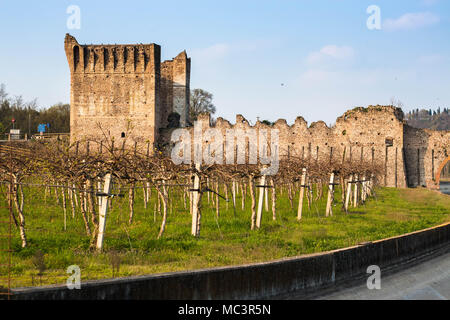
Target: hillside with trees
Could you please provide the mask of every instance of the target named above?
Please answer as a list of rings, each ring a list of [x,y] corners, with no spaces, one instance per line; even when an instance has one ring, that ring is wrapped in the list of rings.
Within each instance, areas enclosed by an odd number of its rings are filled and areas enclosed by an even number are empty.
[[[15,120],[14,129],[20,129],[22,133],[27,133],[29,136],[38,133],[38,124],[50,124],[50,128],[49,132],[58,133],[70,133],[70,105],[59,103],[47,108],[39,108],[36,99],[31,101],[24,101],[23,96],[12,96],[7,92],[4,84],[0,84],[0,140],[2,135],[9,132],[13,125],[12,120]],[[190,112],[191,122],[195,121],[200,113],[209,113],[212,115],[216,112],[216,108],[212,102],[214,96],[205,90],[199,89],[195,89],[191,91],[190,106]]]
[[[443,109],[439,108],[437,110],[427,109],[418,109],[408,112],[406,116],[407,123],[411,126],[416,128],[438,130],[450,130],[450,115],[448,107]]]
[[[68,133],[70,130],[70,105],[60,103],[47,108],[39,108],[36,100],[26,101],[20,96],[14,96],[10,97],[6,90],[5,85],[1,84],[0,87],[0,135],[7,133],[13,126],[12,120],[15,119],[14,126],[15,129],[20,129],[22,133],[26,133],[30,135],[37,133],[39,123],[40,124],[50,124],[50,132],[59,133]]]

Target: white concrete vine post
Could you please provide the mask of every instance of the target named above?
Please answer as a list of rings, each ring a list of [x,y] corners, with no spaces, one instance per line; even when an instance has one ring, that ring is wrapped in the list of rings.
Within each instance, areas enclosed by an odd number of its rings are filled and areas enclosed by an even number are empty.
[[[333,215],[332,210],[332,205],[334,194],[334,180],[335,174],[333,173],[335,172],[331,173],[330,178],[327,203],[326,210],[326,216],[328,216]]]
[[[265,193],[266,185],[265,186],[266,177],[267,176],[263,175],[260,180],[259,192],[258,207],[256,224],[256,228],[260,229],[262,216],[263,202]]]
[[[111,187],[111,174],[109,173],[105,175],[104,182],[103,193],[104,193],[101,197],[102,199],[100,207],[99,216],[99,227],[97,239],[97,248],[98,250],[102,250],[104,235],[106,223],[106,217],[108,209],[108,202],[109,204],[108,198],[110,193]]]
[[[349,203],[351,196],[352,184],[354,179],[352,178],[355,176],[351,175],[348,182],[347,183],[347,189],[345,201],[345,211],[347,212],[349,207]]]

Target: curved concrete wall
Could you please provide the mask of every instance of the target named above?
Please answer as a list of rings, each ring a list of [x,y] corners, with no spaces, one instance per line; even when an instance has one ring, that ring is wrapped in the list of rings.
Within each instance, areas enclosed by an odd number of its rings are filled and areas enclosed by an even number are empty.
[[[381,269],[411,260],[448,246],[450,242],[450,222],[436,227],[400,236],[323,253],[284,259],[265,263],[182,272],[96,281],[82,283],[80,290],[70,290],[63,286],[15,289],[13,299],[261,299],[296,293],[306,292],[336,285],[366,275],[368,265],[379,265]]]

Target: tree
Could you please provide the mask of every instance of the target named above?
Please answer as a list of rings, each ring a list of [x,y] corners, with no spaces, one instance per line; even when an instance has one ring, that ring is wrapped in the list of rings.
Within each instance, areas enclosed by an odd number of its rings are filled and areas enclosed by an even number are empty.
[[[0,84],[0,105],[2,105],[5,100],[6,102],[8,95],[7,91],[6,93],[6,88],[4,84]]]
[[[45,124],[49,123],[51,132],[55,132],[59,133],[70,132],[70,105],[60,103],[53,106],[48,109],[41,111],[38,117],[39,123],[45,123]]]
[[[191,91],[190,100],[190,104],[189,113],[191,121],[195,121],[200,113],[208,113],[212,115],[216,112],[216,108],[212,102],[213,95],[205,90],[201,89],[195,89]]]
[[[21,130],[22,133],[27,133],[31,135],[37,132],[38,125],[42,123],[49,123],[51,128],[51,132],[55,132],[62,133],[69,132],[70,128],[70,106],[67,104],[57,104],[49,108],[42,108],[39,110],[36,99],[29,101],[25,101],[21,95],[9,97],[3,84],[0,87],[0,134],[12,128],[12,123],[11,121],[14,117],[15,121],[14,127]]]
[[[436,130],[450,130],[450,117],[448,113],[448,108],[442,108],[440,107],[435,110],[429,109],[420,109],[418,113],[417,112],[418,109],[415,109],[407,113],[407,121],[409,125],[416,128]]]

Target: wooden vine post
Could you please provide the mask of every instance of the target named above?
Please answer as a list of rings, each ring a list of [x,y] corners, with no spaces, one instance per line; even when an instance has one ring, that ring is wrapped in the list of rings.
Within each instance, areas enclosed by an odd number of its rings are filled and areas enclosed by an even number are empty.
[[[236,215],[236,182],[237,181],[233,180],[232,185],[232,195],[233,207],[233,211],[235,217]]]
[[[269,203],[268,196],[269,198],[268,193],[268,188],[264,188],[264,194],[265,192],[264,198],[265,196],[264,200],[265,198],[265,211],[269,211]]]
[[[254,230],[256,226],[256,216],[257,216],[255,208],[256,207],[255,192],[254,187],[255,189],[254,182],[254,177],[251,175],[248,176],[249,181],[249,185],[251,200],[251,213],[252,211],[251,220],[251,230]]]
[[[197,172],[194,175],[194,182],[193,191],[192,189],[193,196],[192,219],[192,223],[191,234],[196,237],[200,236],[199,235],[200,229],[200,221],[201,213],[200,209],[201,193],[200,187],[201,187],[200,181],[200,177],[199,173],[201,168],[200,164],[196,164],[195,168]]]
[[[357,175],[355,175],[354,184],[354,188],[353,203],[353,207],[355,207],[356,208],[358,204],[358,182],[359,176]]]
[[[160,229],[160,231],[157,238],[160,239],[165,231],[165,227],[167,222],[167,213],[168,207],[167,209],[168,203],[168,194],[165,180],[163,180],[162,183],[162,192],[161,189],[157,185],[156,188],[160,197],[162,201],[163,207],[163,217]]]
[[[219,181],[218,178],[215,184],[215,197],[216,215],[217,220],[220,216],[220,209],[219,192]],[[209,196],[209,191],[208,194]]]
[[[306,181],[306,172],[307,172],[306,168],[303,168],[302,173],[300,190],[299,197],[298,211],[297,216],[297,220],[300,221],[302,217],[303,200],[304,196],[305,187]]]
[[[276,191],[274,178],[272,176],[271,180],[272,192],[272,218],[274,222],[276,219]]]
[[[366,186],[367,184],[365,176],[363,176],[362,180],[361,197],[361,201],[364,203],[366,200]]]
[[[66,193],[64,186],[62,189],[61,187],[63,203],[62,204],[63,208],[64,222],[64,231],[68,230],[67,229],[67,217],[66,200],[66,196],[65,191]],[[22,199],[23,201],[23,197],[22,195]],[[23,208],[23,205],[22,206]]]

